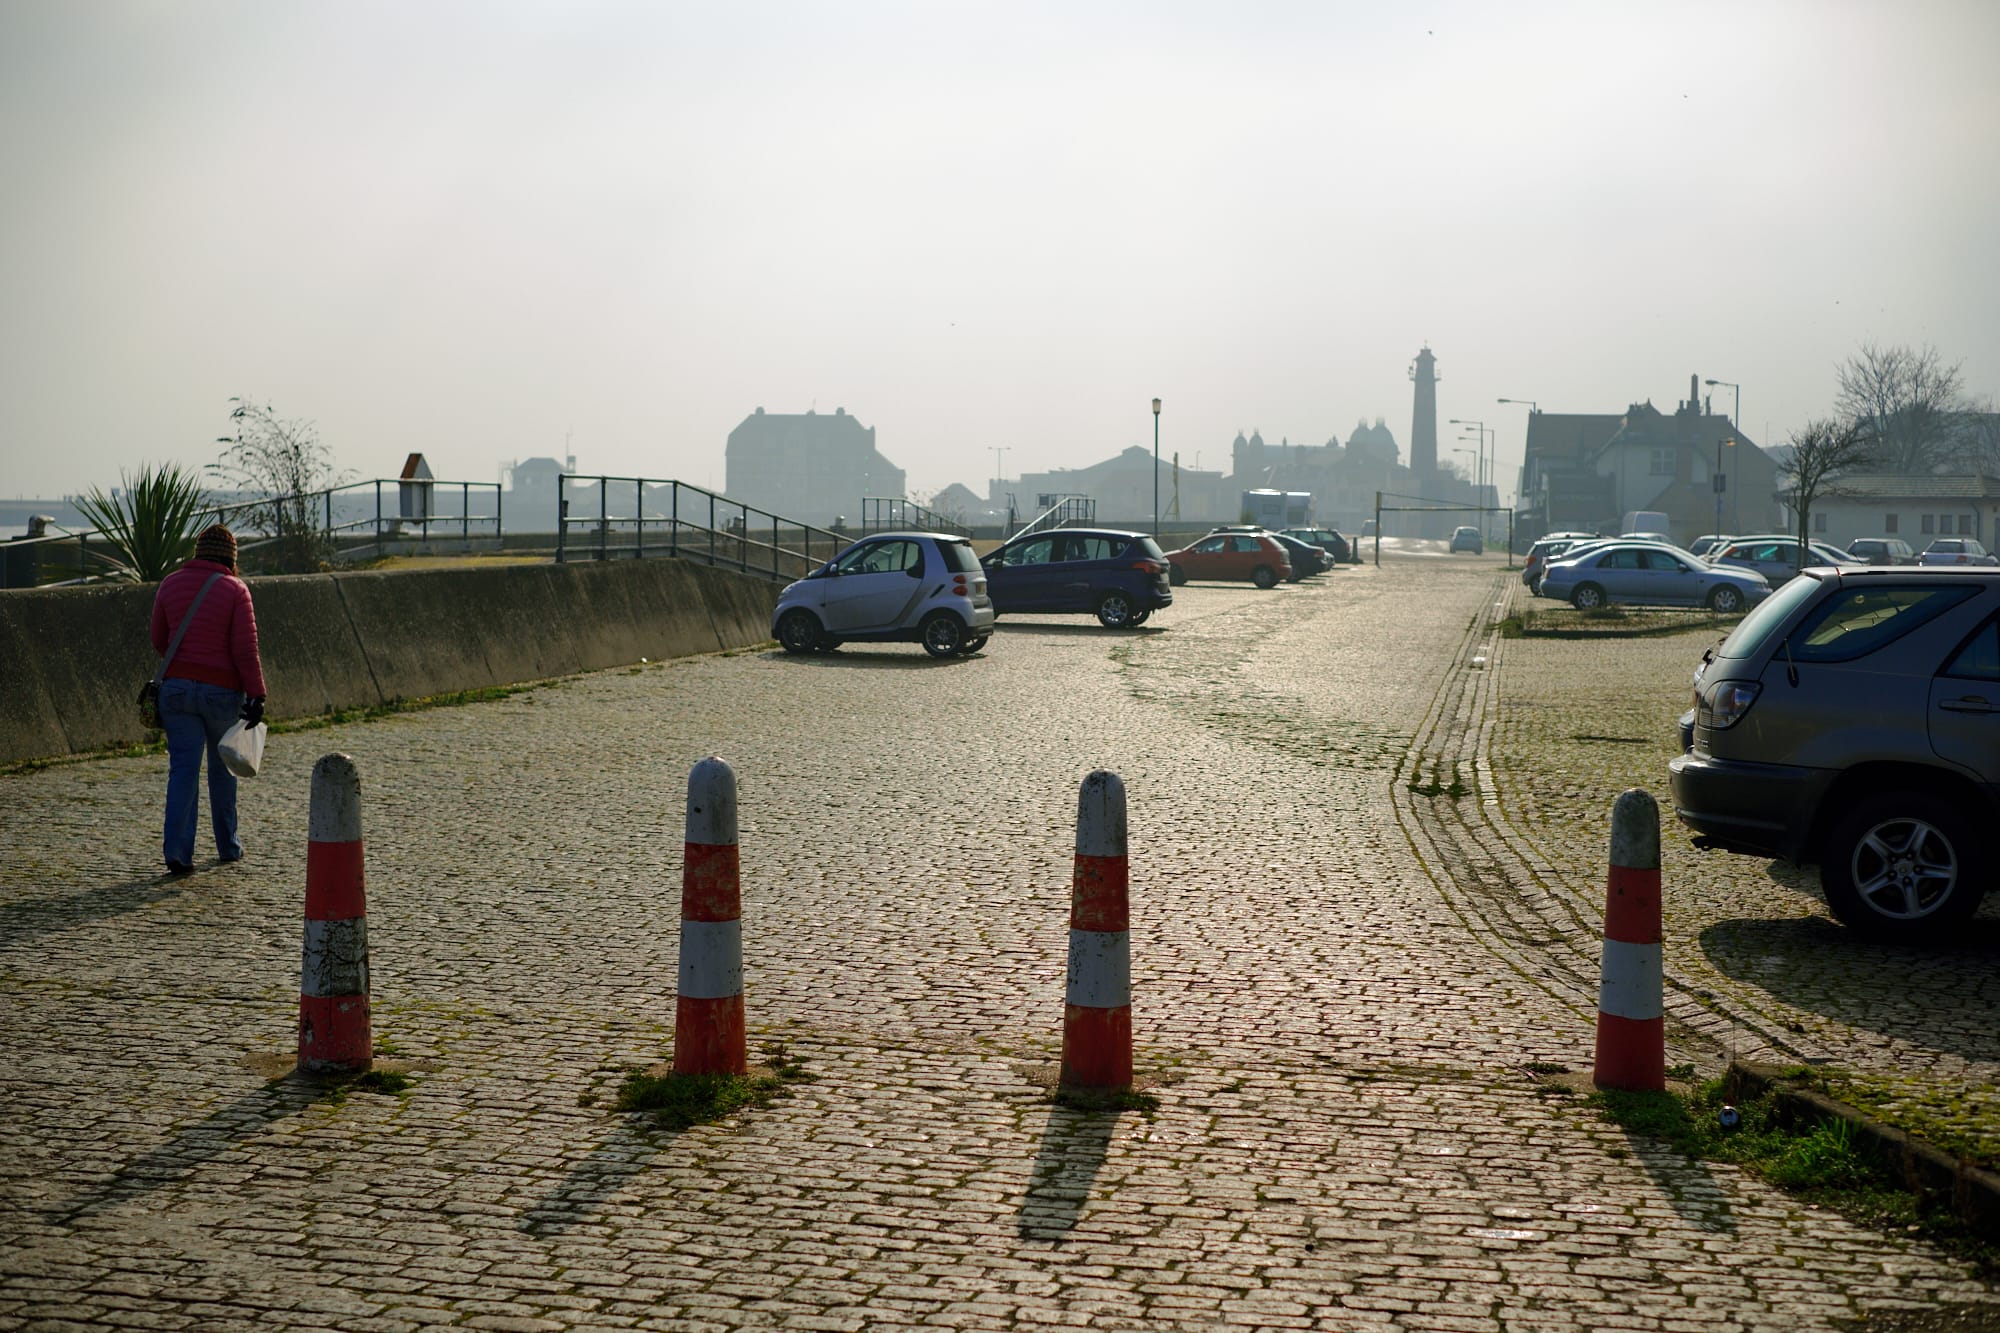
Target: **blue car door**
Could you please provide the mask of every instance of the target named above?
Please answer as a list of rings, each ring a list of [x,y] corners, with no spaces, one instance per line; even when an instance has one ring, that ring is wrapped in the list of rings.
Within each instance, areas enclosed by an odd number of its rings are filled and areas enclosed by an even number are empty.
[[[1008,545],[993,553],[987,564],[988,592],[997,614],[1043,612],[1061,609],[1056,603],[1055,536],[1041,535]]]
[[[1057,567],[1058,591],[1064,611],[1088,611],[1093,609],[1099,593],[1108,581],[1108,564],[1114,543],[1103,536],[1064,534],[1061,539],[1061,562]]]

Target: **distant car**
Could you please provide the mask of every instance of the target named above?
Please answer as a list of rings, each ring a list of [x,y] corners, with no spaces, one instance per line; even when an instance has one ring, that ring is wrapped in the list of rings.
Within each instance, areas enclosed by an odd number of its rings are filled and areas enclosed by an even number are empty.
[[[1373,519],[1364,520],[1360,533],[1361,537],[1374,537],[1378,535],[1378,528],[1377,521]]]
[[[1449,551],[1454,554],[1463,551],[1476,554],[1483,554],[1483,538],[1478,528],[1471,526],[1458,526],[1450,539]]]
[[[1146,622],[1153,612],[1172,604],[1168,559],[1149,535],[1130,531],[1068,528],[1022,536],[989,552],[982,560],[995,615],[1093,613],[1106,628],[1134,628]]]
[[[1870,565],[1914,565],[1919,563],[1918,556],[1908,543],[1899,538],[1889,537],[1885,538],[1859,538],[1851,542],[1847,548],[1850,555]]]
[[[1893,567],[1814,568],[1781,588],[1704,657],[1694,674],[1694,710],[1682,718],[1683,753],[1669,764],[1674,811],[1703,848],[1818,865],[1826,903],[1837,918],[1859,933],[1887,939],[1945,938],[1972,915],[1996,871],[1994,829],[2000,806],[2000,572],[1989,568],[1926,569]]]
[[[1686,548],[1693,554],[1706,558],[1710,552],[1735,540],[1735,537],[1722,534],[1705,534],[1695,538]]]
[[[1319,547],[1323,550],[1336,562],[1347,562],[1351,557],[1351,542],[1336,530],[1324,528],[1299,528],[1285,528],[1279,535],[1291,536]]]
[[[920,643],[932,657],[943,658],[976,652],[987,643],[995,618],[984,571],[968,540],[954,535],[924,532],[888,532],[869,536],[781,591],[772,619],[773,635],[788,654],[829,652],[847,641],[907,641]]]
[[[1293,570],[1291,582],[1322,573],[1330,566],[1331,560],[1327,553],[1316,545],[1282,532],[1268,533],[1285,548]]]
[[[1797,537],[1776,536],[1738,539],[1709,555],[1710,562],[1757,570],[1774,586],[1791,579],[1804,567],[1854,565],[1861,563],[1846,552],[1822,543],[1808,542],[1803,560]]]
[[[1293,576],[1289,557],[1284,547],[1269,532],[1214,532],[1183,548],[1165,553],[1170,565],[1170,581],[1177,586],[1193,579],[1231,581],[1247,580],[1262,588],[1268,589]]]
[[[1934,539],[1922,552],[1919,563],[1923,565],[1938,566],[1972,565],[1987,566],[2000,564],[2000,558],[1993,555],[1977,540],[1967,537]]]
[[[1755,571],[1710,565],[1680,549],[1653,542],[1615,541],[1589,547],[1583,554],[1558,560],[1545,569],[1540,594],[1569,602],[1582,611],[1614,604],[1705,606],[1718,613],[1733,614],[1766,598],[1771,588]]]

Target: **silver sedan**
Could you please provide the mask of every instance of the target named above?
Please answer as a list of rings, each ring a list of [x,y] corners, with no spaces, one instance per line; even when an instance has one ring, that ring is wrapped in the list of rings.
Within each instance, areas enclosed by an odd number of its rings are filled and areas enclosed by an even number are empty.
[[[1613,604],[1705,606],[1719,613],[1732,614],[1763,600],[1771,592],[1767,580],[1753,571],[1712,566],[1682,551],[1651,543],[1618,541],[1595,547],[1575,558],[1557,560],[1543,575],[1540,593],[1587,610]]]

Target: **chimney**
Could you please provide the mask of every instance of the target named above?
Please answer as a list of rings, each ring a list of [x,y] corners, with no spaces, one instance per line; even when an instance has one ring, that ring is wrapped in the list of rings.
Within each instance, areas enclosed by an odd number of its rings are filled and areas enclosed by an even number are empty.
[[[1688,404],[1690,411],[1698,414],[1700,409],[1699,374],[1694,372],[1690,377],[1690,393]]]

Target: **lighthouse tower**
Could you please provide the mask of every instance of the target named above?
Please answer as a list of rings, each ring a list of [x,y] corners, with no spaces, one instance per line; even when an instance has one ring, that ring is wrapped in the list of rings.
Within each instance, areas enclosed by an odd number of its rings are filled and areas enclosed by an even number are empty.
[[[1438,471],[1436,400],[1436,359],[1426,344],[1418,354],[1410,370],[1410,377],[1415,383],[1413,419],[1410,441],[1410,467],[1420,487],[1433,480]]]

